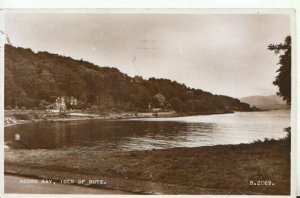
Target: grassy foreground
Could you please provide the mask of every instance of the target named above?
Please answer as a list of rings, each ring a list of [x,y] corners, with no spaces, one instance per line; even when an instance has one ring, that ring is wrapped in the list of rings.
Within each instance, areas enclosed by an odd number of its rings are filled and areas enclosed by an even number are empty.
[[[98,179],[105,180],[107,184],[102,187],[115,189],[137,193],[162,194],[229,194],[286,195],[290,194],[290,144],[288,140],[258,142],[250,144],[214,146],[194,148],[176,148],[164,150],[139,151],[123,152],[120,151],[116,152],[91,151],[87,149],[69,150],[26,150],[22,149],[18,150],[8,149],[5,150],[5,172],[34,176],[42,178],[61,180],[62,179]],[[251,179],[255,182],[269,180],[275,185],[249,185]]]

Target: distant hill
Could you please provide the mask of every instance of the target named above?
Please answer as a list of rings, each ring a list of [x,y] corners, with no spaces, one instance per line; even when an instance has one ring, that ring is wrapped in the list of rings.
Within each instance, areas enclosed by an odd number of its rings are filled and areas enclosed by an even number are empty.
[[[290,108],[283,99],[279,96],[275,95],[272,95],[268,96],[251,96],[243,98],[240,99],[240,101],[250,104],[252,106],[254,106],[263,110],[269,110],[282,109],[286,109]]]
[[[250,105],[239,101],[238,99],[226,96],[217,95],[198,89],[190,88],[183,84],[167,79],[161,79],[151,78],[146,80],[139,76],[131,77],[112,67],[101,67],[89,62],[81,60],[75,60],[70,57],[62,56],[45,52],[34,52],[30,49],[5,45],[5,108],[9,109],[17,107],[44,109],[58,97],[64,96],[68,107],[70,98],[76,98],[78,103],[75,108],[84,109],[88,108],[100,111],[146,111],[152,108],[158,108],[168,110],[172,109],[178,112],[185,112],[199,114],[223,113],[233,111],[251,111]]]

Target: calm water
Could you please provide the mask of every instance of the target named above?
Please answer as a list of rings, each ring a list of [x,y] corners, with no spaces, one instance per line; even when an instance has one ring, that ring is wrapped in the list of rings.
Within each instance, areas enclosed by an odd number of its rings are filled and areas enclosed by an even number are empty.
[[[158,118],[136,119],[117,121],[102,121],[96,120],[69,122],[43,122],[31,124],[14,126],[5,128],[5,142],[12,148],[17,148],[12,143],[16,133],[20,134],[22,144],[32,149],[37,149],[41,148],[46,149],[79,148],[95,150],[134,150],[157,149],[177,147],[194,147],[212,145],[249,143],[259,139],[270,138],[280,139],[286,135],[282,130],[290,125],[290,111],[270,111],[266,112],[237,112],[233,114],[229,114],[197,116],[170,118]]]

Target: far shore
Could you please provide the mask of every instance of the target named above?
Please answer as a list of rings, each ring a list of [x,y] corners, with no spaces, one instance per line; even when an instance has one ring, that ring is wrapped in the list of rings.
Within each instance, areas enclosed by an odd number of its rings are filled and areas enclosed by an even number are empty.
[[[45,110],[24,110],[18,109],[20,110],[5,110],[4,114],[5,114],[4,126],[6,127],[15,125],[32,123],[36,122],[47,121],[51,122],[56,121],[69,121],[92,120],[117,120],[121,119],[142,118],[155,118],[178,117],[192,116],[203,115],[226,114],[234,113],[234,111],[223,111],[211,113],[190,113],[192,112],[181,113],[171,110],[170,111],[150,112],[108,112],[102,113],[92,112],[88,112],[80,110],[72,111],[67,111],[65,115],[63,116],[58,113],[50,113]],[[263,111],[261,110],[254,110],[257,111]],[[253,110],[248,112],[254,112]]]
[[[142,118],[154,118],[177,117],[187,116],[206,115],[213,115],[209,113],[204,114],[204,113],[200,114],[192,113],[179,113],[175,111],[151,112],[121,112],[117,113],[113,112],[109,112],[100,114],[96,113],[80,111],[66,111],[66,115],[62,116],[57,113],[50,113],[44,110],[5,110],[5,121],[4,126],[7,127],[21,124],[25,124],[44,121],[52,122],[55,121],[69,121],[92,120],[117,120],[121,119]],[[216,114],[223,114],[232,113],[234,112],[217,112]]]

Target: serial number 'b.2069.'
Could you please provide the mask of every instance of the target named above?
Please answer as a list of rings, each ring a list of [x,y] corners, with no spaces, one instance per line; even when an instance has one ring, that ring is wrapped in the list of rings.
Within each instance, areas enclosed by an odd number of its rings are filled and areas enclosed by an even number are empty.
[[[250,186],[273,186],[276,184],[274,183],[270,180],[250,180],[249,183]]]

